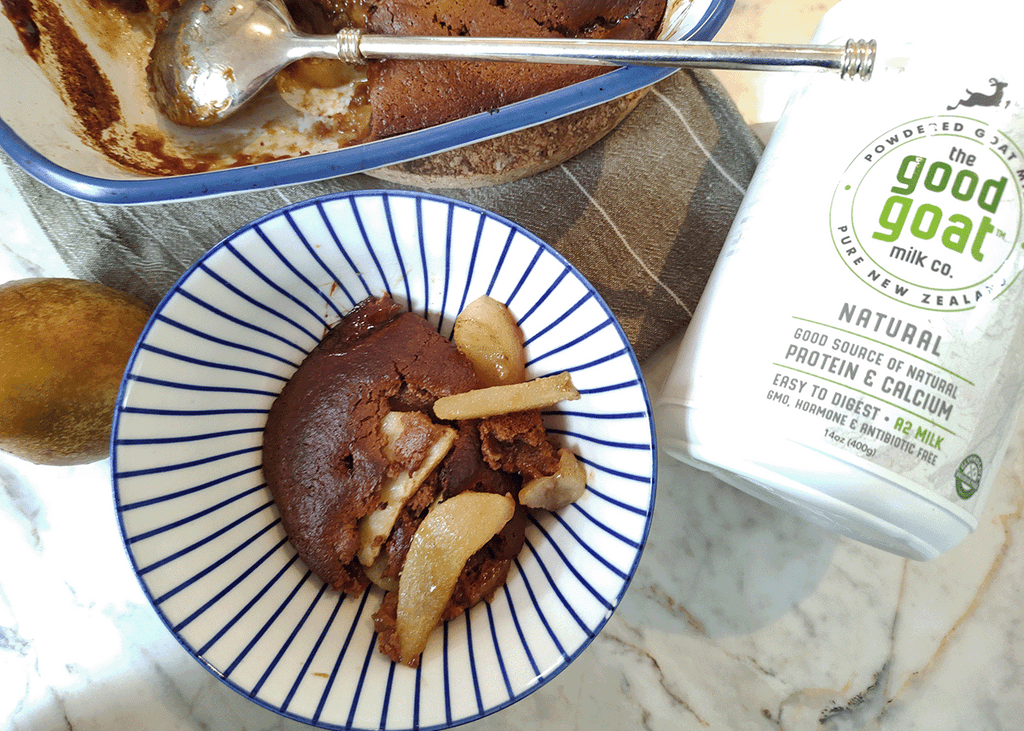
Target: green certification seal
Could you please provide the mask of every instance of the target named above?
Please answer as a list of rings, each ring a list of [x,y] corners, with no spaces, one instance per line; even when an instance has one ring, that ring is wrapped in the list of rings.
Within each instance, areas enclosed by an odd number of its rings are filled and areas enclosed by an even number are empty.
[[[972,497],[979,488],[982,476],[983,467],[981,458],[975,454],[971,454],[964,459],[957,469],[954,476],[957,495],[962,499],[966,500]]]

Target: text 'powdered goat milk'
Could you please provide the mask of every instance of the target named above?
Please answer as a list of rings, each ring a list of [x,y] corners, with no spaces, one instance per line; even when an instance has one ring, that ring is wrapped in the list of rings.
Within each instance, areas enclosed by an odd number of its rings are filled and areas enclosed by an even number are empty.
[[[872,80],[865,83],[809,73],[776,128],[685,338],[657,409],[660,445],[669,453],[759,497],[871,545],[915,559],[930,559],[958,544],[975,527],[1023,400],[1024,362],[1024,68],[1019,55],[1017,0],[983,0],[966,8],[947,0],[844,0],[826,15],[814,41],[839,44],[849,38],[877,38],[879,55]]]

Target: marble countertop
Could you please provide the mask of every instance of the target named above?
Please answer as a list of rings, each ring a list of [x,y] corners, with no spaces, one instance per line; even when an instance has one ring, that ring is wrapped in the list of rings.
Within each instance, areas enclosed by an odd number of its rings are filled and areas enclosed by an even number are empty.
[[[1018,427],[978,530],[957,548],[928,564],[905,560],[825,532],[661,455],[655,519],[641,564],[625,598],[600,635],[576,662],[535,694],[465,729],[590,729],[847,731],[852,729],[1017,731],[1024,723],[1024,430]],[[191,658],[167,631],[146,600],[124,554],[112,505],[108,461],[70,468],[40,467],[0,454],[0,716],[3,730],[176,729],[222,731],[308,728],[264,710],[229,689]],[[0,282],[27,276],[69,276],[0,167]],[[820,16],[835,2],[739,0],[721,39],[806,41]],[[722,76],[750,125],[769,124],[779,108],[757,74]],[[677,345],[672,341],[644,364],[651,397],[656,398]]]

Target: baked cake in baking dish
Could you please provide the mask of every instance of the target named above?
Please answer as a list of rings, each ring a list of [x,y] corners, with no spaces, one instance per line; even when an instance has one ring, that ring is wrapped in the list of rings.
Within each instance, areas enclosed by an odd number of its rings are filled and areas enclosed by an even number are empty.
[[[381,138],[434,125],[519,101],[608,71],[609,67],[499,62],[385,60],[369,64],[368,75],[371,113],[370,138]],[[666,8],[663,0],[382,0],[371,5],[366,21],[367,32],[392,35],[604,38],[638,40],[655,36]]]

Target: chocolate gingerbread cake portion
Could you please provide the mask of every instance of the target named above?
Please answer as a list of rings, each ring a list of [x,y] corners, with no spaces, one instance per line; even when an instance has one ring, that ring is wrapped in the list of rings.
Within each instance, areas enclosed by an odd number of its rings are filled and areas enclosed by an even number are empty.
[[[428,410],[437,398],[477,387],[477,380],[471,364],[423,318],[407,312],[386,296],[364,301],[328,333],[295,372],[271,407],[264,435],[263,456],[264,474],[291,542],[309,568],[332,587],[351,593],[361,592],[368,583],[356,557],[359,547],[358,520],[378,508],[383,482],[393,468],[385,454],[381,422],[390,410]]]
[[[371,139],[386,137],[442,123],[502,106],[607,72],[610,67],[496,62],[386,60],[371,63],[368,70],[371,109]],[[368,11],[367,31],[393,35],[434,35],[492,37],[547,37],[641,39],[654,38],[665,12],[666,0],[377,0]]]
[[[557,472],[559,459],[556,446],[549,439],[539,410],[528,410],[488,418],[480,421],[478,426],[483,460],[493,469],[520,474],[527,478],[535,478]]]

